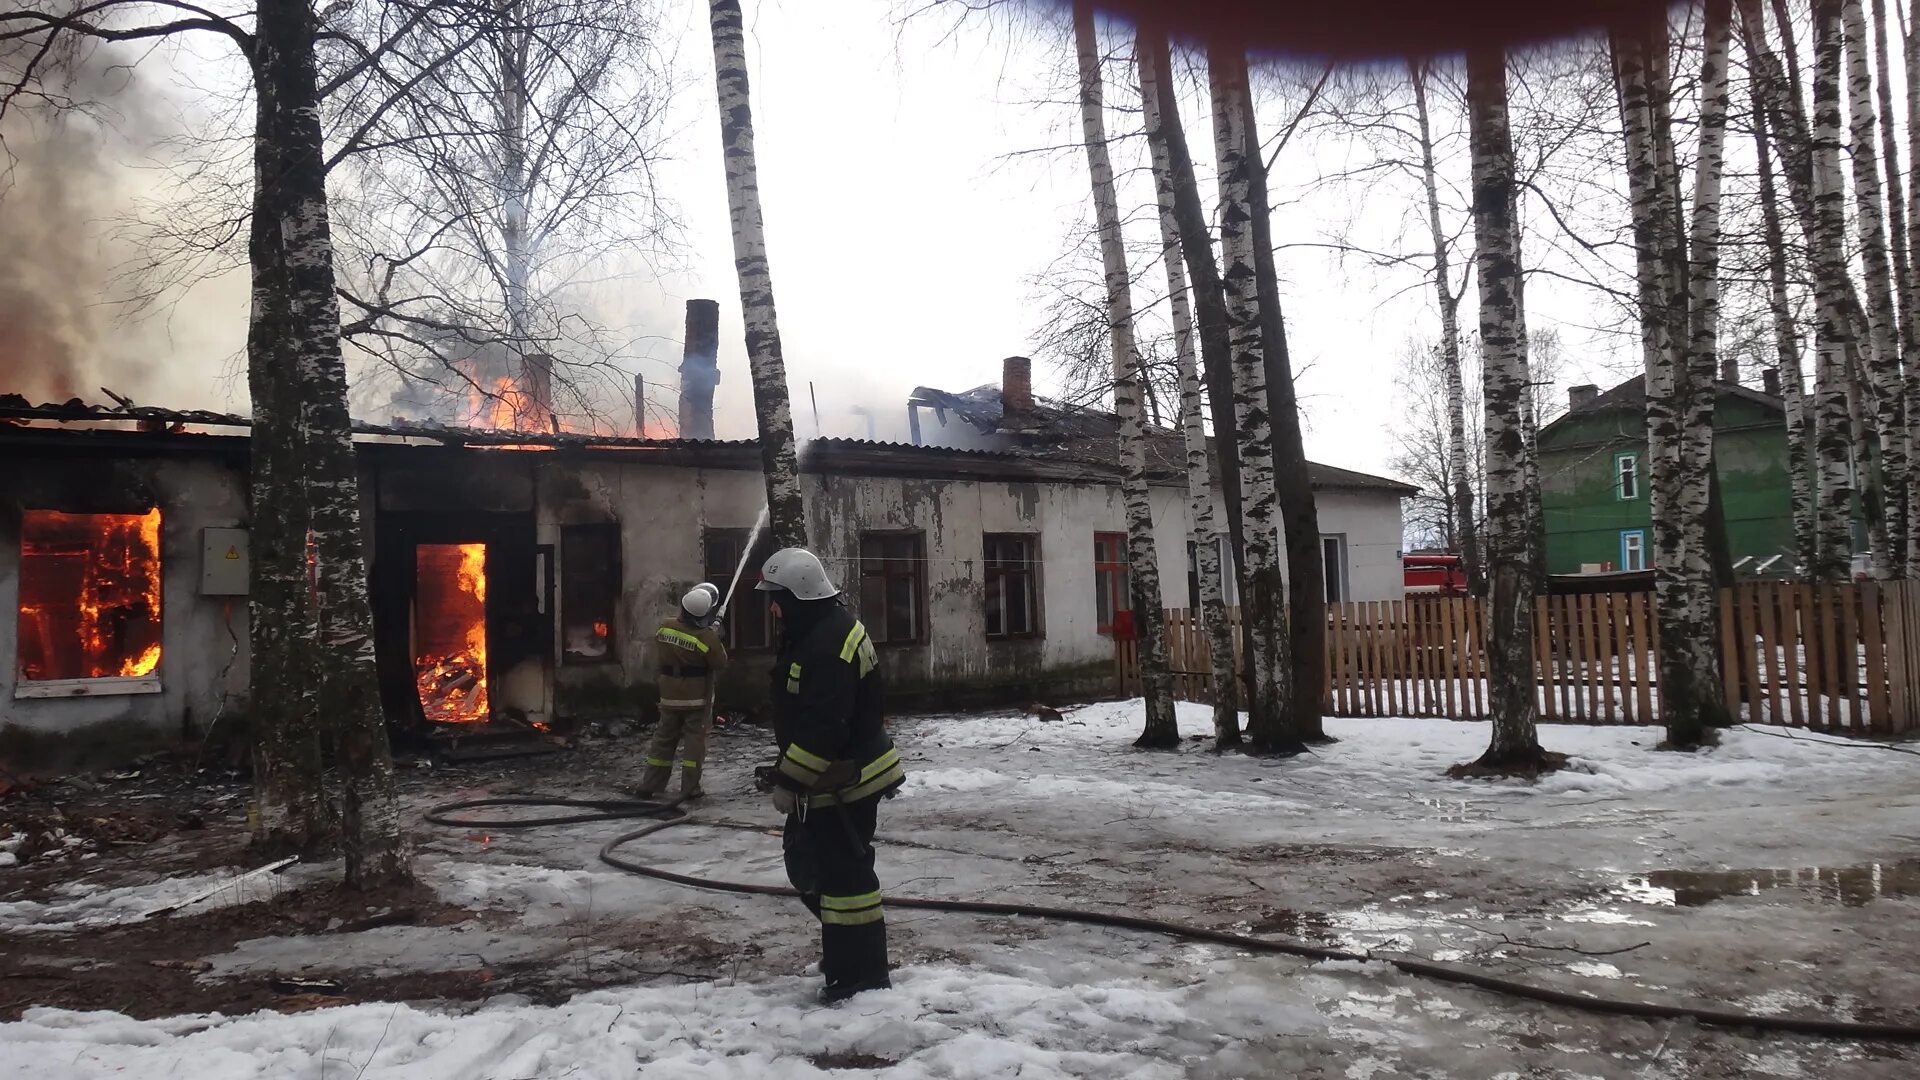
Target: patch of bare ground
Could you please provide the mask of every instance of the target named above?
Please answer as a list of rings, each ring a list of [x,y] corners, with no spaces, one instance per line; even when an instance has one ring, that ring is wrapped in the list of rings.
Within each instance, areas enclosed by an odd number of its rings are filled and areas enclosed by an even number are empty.
[[[1535,779],[1566,768],[1569,760],[1566,754],[1542,750],[1537,753],[1500,758],[1483,757],[1473,762],[1454,765],[1446,771],[1447,777],[1455,779]]]

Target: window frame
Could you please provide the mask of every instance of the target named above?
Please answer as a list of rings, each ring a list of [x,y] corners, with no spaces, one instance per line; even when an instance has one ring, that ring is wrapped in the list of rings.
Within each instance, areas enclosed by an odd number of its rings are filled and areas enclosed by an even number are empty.
[[[860,584],[860,618],[874,644],[882,648],[925,646],[930,640],[930,619],[928,609],[927,543],[925,531],[916,529],[864,530],[859,533],[857,566]],[[911,582],[914,625],[907,636],[896,636],[891,621],[891,603],[890,582],[903,578]],[[906,542],[912,546],[907,554],[867,554],[870,543]],[[876,602],[880,605],[884,621],[877,627],[868,617],[869,605]],[[877,601],[869,589],[872,580],[881,582]],[[879,573],[869,573],[869,563],[880,563]]]
[[[1624,572],[1635,572],[1644,571],[1651,568],[1647,543],[1647,530],[1643,528],[1621,530],[1619,535],[1620,557],[1620,569]],[[1632,566],[1629,557],[1629,538],[1636,538],[1639,542],[1638,548],[1640,559],[1640,566]]]
[[[749,565],[741,573],[735,596],[728,602],[727,616],[716,628],[728,652],[750,654],[776,651],[779,641],[778,618],[772,613],[770,594],[753,588],[761,580],[760,566],[773,551],[770,535],[763,531],[758,547],[765,550],[758,560],[749,559]],[[746,546],[753,536],[753,529],[745,527],[703,526],[701,540],[703,579],[712,583],[724,594],[744,553],[753,554]],[[740,631],[744,623],[738,616],[748,613],[759,615],[758,627],[764,631],[764,643],[742,644]],[[723,566],[716,566],[711,560],[715,544],[727,544],[730,557]],[[679,596],[671,598],[677,608]]]
[[[1641,497],[1641,481],[1638,469],[1640,456],[1636,451],[1623,451],[1613,454],[1613,474],[1612,485],[1616,501],[1638,501]],[[1627,489],[1628,485],[1624,481],[1631,478],[1631,493]]]
[[[1123,531],[1095,531],[1093,559],[1096,601],[1096,629],[1099,634],[1113,634],[1115,618],[1120,612],[1132,612],[1131,567],[1127,549],[1127,534]],[[1112,544],[1116,558],[1103,559],[1102,544]],[[1100,612],[1100,600],[1104,597],[1107,603],[1107,612],[1103,621]]]
[[[1327,604],[1347,603],[1352,601],[1348,569],[1348,547],[1346,534],[1321,534],[1319,539],[1323,565],[1323,591]],[[1330,544],[1334,546],[1332,560],[1328,559]]]
[[[124,696],[162,693],[162,677],[167,661],[166,634],[169,591],[165,533],[167,512],[158,506],[148,507],[144,512],[71,510],[42,506],[26,506],[22,511],[16,543],[17,584],[25,584],[29,556],[26,549],[28,519],[35,513],[57,514],[67,517],[140,517],[157,513],[160,519],[153,553],[158,587],[157,608],[152,614],[158,627],[154,642],[162,648],[152,670],[143,675],[76,676],[45,679],[29,678],[25,671],[22,620],[26,615],[22,597],[16,594],[15,631],[13,699],[25,699]]]
[[[588,666],[620,662],[619,597],[623,591],[622,529],[620,521],[562,524],[559,529],[557,590],[559,595],[558,612],[561,664],[565,666]],[[572,600],[579,599],[567,588],[577,554],[569,542],[570,537],[596,536],[606,538],[608,565],[603,569],[608,579],[606,597],[606,649],[599,655],[586,655],[568,650],[566,634],[571,617]],[[582,591],[590,593],[598,591],[582,584]]]
[[[1030,640],[1044,637],[1045,627],[1041,605],[1043,560],[1040,535],[1033,533],[983,533],[982,544],[983,612],[990,613],[997,597],[1000,602],[1003,629],[998,633],[992,632],[990,619],[986,621],[985,638],[990,641]],[[996,592],[995,584],[1003,584],[1011,578],[1025,580],[1027,628],[1019,631],[1005,629],[1007,607],[1004,590]],[[1013,569],[1002,559],[997,565],[991,548],[996,542],[1021,544],[1025,562],[1015,564]]]

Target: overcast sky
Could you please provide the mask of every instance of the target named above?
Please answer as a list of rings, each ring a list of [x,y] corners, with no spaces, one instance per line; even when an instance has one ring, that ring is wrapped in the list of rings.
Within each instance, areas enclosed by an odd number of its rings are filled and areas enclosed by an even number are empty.
[[[1003,356],[1032,353],[1044,313],[1035,277],[1056,262],[1090,211],[1066,42],[1057,30],[978,19],[960,26],[940,11],[902,25],[898,0],[746,0],[755,128],[771,265],[798,423],[810,428],[810,382],[828,435],[864,434],[848,410],[863,405],[904,421],[905,396],[917,384],[959,391],[997,379]],[[722,382],[717,399],[720,436],[750,436],[752,424],[718,141],[705,3],[665,0],[663,20],[680,81],[661,184],[685,226],[686,250],[665,274],[642,272],[639,261],[605,268],[611,279],[596,288],[597,314],[633,336],[658,407],[671,405],[685,299],[710,296],[722,304]],[[1392,380],[1407,339],[1439,331],[1432,301],[1411,271],[1380,271],[1312,249],[1288,248],[1280,259],[1292,349],[1308,424],[1308,452],[1316,461],[1386,472],[1395,417]],[[95,345],[123,362],[147,365],[143,403],[246,409],[244,381],[232,377],[245,336],[245,281],[234,274],[198,289],[163,325],[114,330]],[[1276,213],[1277,241],[1318,241],[1351,217],[1383,236],[1396,232],[1406,212],[1405,192],[1347,187],[1301,199],[1289,192]],[[1577,329],[1598,318],[1594,296],[1546,282],[1528,289],[1531,325],[1564,323],[1570,381],[1609,382],[1627,356],[1614,336]],[[1279,177],[1303,177],[1328,168],[1328,148],[1295,144],[1279,160]],[[1117,109],[1138,106],[1133,86],[1109,85],[1116,134],[1137,121]],[[1189,102],[1189,130],[1202,165],[1212,156],[1198,99]],[[1123,177],[1122,199],[1137,207],[1151,197],[1144,176]],[[1290,107],[1275,98],[1263,122],[1270,130]],[[1150,239],[1152,219],[1133,216],[1129,228]],[[1035,370],[1041,393],[1055,384],[1044,363]],[[1470,291],[1462,322],[1475,319]]]

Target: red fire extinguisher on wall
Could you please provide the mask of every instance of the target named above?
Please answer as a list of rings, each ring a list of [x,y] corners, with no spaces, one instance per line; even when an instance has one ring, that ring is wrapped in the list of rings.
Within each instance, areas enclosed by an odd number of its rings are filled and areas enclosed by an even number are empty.
[[[1136,628],[1134,614],[1130,609],[1113,613],[1112,635],[1115,641],[1131,641],[1136,640]]]

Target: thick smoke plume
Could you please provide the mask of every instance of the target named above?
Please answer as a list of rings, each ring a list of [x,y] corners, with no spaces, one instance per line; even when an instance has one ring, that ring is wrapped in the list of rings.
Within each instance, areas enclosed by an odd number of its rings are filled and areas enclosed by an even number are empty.
[[[156,336],[154,327],[130,325],[128,293],[116,270],[133,255],[113,232],[136,198],[137,173],[124,165],[132,134],[145,144],[167,123],[151,106],[157,90],[135,72],[129,55],[94,42],[75,42],[73,47],[42,59],[35,79],[11,99],[0,119],[0,393],[18,393],[33,401],[99,400],[101,385],[138,396],[157,387],[164,364],[148,361],[143,339]],[[0,77],[8,89],[17,83],[39,43],[24,41],[0,46]]]

